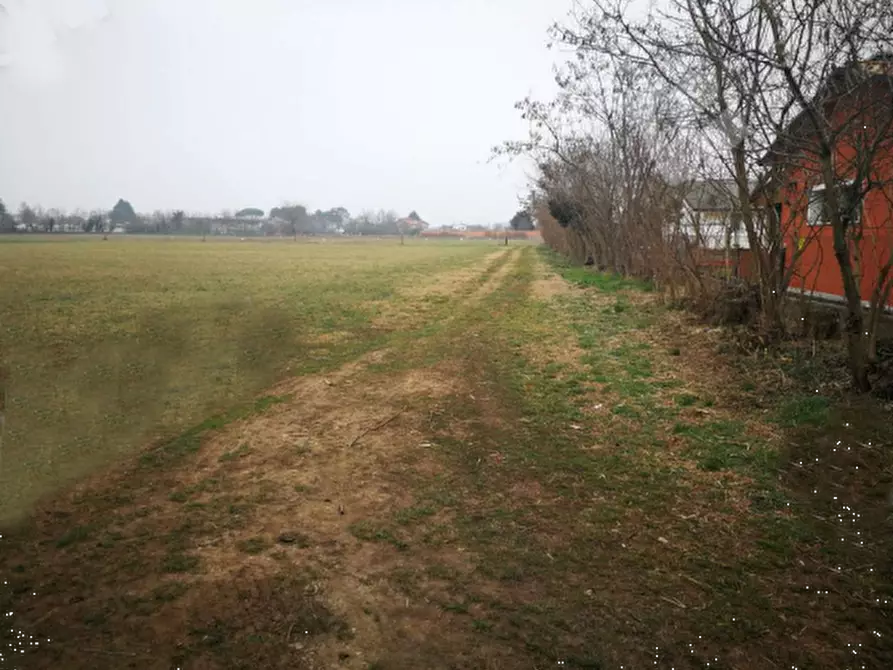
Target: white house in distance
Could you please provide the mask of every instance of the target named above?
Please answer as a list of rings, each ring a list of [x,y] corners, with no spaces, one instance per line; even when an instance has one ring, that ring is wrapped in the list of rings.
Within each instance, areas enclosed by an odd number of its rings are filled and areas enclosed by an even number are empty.
[[[709,179],[711,180],[696,181],[683,187],[679,227],[679,233],[693,246],[704,249],[722,250],[728,247],[734,249],[748,249],[749,245],[746,234],[740,223],[740,216],[737,211],[737,184],[732,180]]]
[[[215,235],[256,235],[261,234],[263,224],[266,220],[265,216],[263,211],[250,208],[241,210],[234,215],[223,215],[212,219],[209,223],[208,230]]]

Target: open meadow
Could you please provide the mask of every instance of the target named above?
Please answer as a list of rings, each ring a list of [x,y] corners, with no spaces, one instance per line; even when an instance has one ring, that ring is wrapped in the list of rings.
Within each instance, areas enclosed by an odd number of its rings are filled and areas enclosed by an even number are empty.
[[[287,373],[308,372],[375,345],[383,332],[373,321],[378,305],[394,296],[398,287],[428,282],[437,275],[472,263],[494,248],[480,244],[419,242],[401,248],[395,240],[347,241],[315,238],[306,241],[250,239],[246,241],[187,238],[114,238],[104,241],[97,237],[39,238],[29,237],[0,238],[0,361],[9,368],[9,402],[0,473],[0,520],[10,520],[27,511],[37,498],[101,465],[112,463],[147,443],[176,434],[208,417],[247,401]]]
[[[0,347],[11,373],[2,476],[5,528],[1,541],[0,666],[27,668],[346,669],[713,668],[893,668],[893,587],[887,494],[893,470],[887,408],[872,398],[820,393],[822,349],[737,350],[727,330],[708,328],[637,282],[567,265],[541,246],[459,242],[324,240],[260,242],[135,239],[0,242]]]

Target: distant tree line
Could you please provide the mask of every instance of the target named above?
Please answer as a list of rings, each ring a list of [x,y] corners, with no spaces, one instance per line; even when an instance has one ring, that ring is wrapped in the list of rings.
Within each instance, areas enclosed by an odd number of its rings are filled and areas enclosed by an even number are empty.
[[[15,213],[9,210],[4,202],[0,199],[0,233],[27,232],[42,232],[46,233],[63,232],[93,232],[102,233],[110,230],[109,223],[109,217],[98,211],[87,212],[77,211],[69,213],[59,209],[48,209],[23,203]]]
[[[364,235],[411,235],[419,233],[427,226],[417,212],[413,211],[403,220],[394,210],[365,210],[354,218],[344,206],[310,212],[303,204],[285,203],[270,210],[268,214],[262,208],[246,207],[234,212],[227,210],[214,214],[193,214],[180,210],[165,211],[157,210],[150,213],[138,213],[128,200],[119,199],[110,210],[78,211],[69,213],[58,209],[48,209],[23,203],[14,214],[0,199],[0,233],[108,233],[161,234],[287,236],[331,234]]]

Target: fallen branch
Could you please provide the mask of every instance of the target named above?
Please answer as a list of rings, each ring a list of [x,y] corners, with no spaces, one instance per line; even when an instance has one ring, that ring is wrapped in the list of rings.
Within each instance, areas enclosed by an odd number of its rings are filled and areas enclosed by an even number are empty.
[[[31,626],[36,626],[43,622],[58,611],[59,607],[54,607],[47,612],[36,620],[30,623]]]
[[[397,412],[397,413],[367,429],[355,437],[347,447],[351,448],[354,446],[364,437],[368,434],[382,428],[396,419],[404,412],[404,408]]]
[[[709,592],[713,592],[714,589],[708,585],[696,579],[685,574],[681,574],[682,577],[687,580]]]
[[[106,650],[91,648],[85,648],[82,650],[89,653],[113,656],[119,656],[135,658],[142,657],[148,657],[147,653],[126,652],[110,650]]]
[[[686,605],[680,601],[674,598],[665,596],[660,596],[662,600],[672,604],[682,609],[687,609]]]

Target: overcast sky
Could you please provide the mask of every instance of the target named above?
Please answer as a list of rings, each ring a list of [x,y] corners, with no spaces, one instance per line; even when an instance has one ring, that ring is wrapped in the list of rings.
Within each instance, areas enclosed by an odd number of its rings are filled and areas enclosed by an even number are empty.
[[[512,104],[527,95],[552,96],[552,66],[558,56],[546,48],[548,25],[566,14],[571,0],[129,0],[0,0],[7,9],[0,30],[0,195],[12,210],[22,202],[68,208],[110,208],[120,196],[130,200],[138,211],[181,208],[190,211],[217,211],[254,205],[266,209],[288,200],[301,202],[313,209],[344,206],[355,213],[364,208],[394,208],[402,215],[415,208],[431,224],[500,222],[509,219],[525,186],[524,168],[487,164],[490,148],[505,139],[521,139],[527,131]]]

